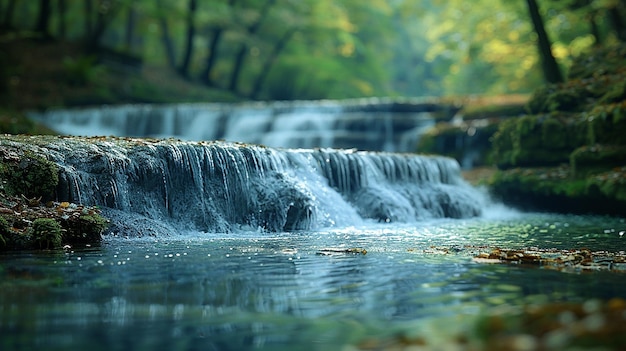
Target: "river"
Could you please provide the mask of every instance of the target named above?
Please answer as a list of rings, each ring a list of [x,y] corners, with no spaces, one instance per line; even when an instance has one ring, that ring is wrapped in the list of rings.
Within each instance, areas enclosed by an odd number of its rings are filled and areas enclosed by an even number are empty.
[[[59,251],[6,253],[0,256],[0,329],[2,350],[46,349],[125,350],[338,350],[373,337],[388,337],[402,331],[433,339],[451,337],[455,331],[469,327],[476,316],[502,306],[514,308],[525,304],[625,297],[626,283],[619,273],[603,272],[558,271],[520,265],[479,264],[471,260],[478,247],[526,247],[607,250],[624,247],[624,219],[614,218],[513,212],[495,208],[481,217],[469,219],[438,219],[408,224],[369,223],[364,226],[277,233],[246,231],[226,233],[183,232],[160,238],[107,237],[100,247],[78,247]],[[367,252],[341,252],[350,248],[363,248]]]
[[[496,248],[542,250],[592,250],[623,254],[626,226],[624,218],[517,212],[491,202],[484,192],[462,181],[458,162],[444,157],[334,149],[283,149],[233,143],[117,138],[37,137],[3,137],[1,147],[23,149],[44,156],[59,166],[58,200],[98,206],[112,221],[101,245],[77,246],[47,252],[0,252],[0,350],[295,350],[353,350],[365,347],[364,342],[413,335],[428,341],[436,349],[472,329],[478,316],[540,303],[600,301],[626,297],[626,280],[622,279],[625,263],[614,263],[611,269],[598,269],[590,273],[582,267],[489,263],[474,258]]]

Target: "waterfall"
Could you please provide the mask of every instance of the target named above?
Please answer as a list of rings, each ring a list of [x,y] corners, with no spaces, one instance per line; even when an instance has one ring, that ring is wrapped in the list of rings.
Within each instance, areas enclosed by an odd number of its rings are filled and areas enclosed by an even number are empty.
[[[122,232],[145,223],[144,230],[159,232],[157,226],[189,230],[215,232],[225,232],[244,227],[269,231],[289,231],[355,225],[370,220],[386,222],[409,222],[432,218],[449,217],[458,218],[479,215],[482,207],[477,191],[461,180],[458,162],[444,157],[328,149],[277,149],[260,146],[225,142],[198,142],[158,139],[51,137],[41,138],[35,142],[19,144],[59,164],[60,172],[57,200],[100,206]],[[17,145],[17,141],[4,141],[4,145]]]
[[[412,99],[376,99],[372,98],[336,101],[310,101],[226,104],[214,103],[159,105],[127,105],[39,112],[30,112],[29,116],[47,125],[63,135],[174,138],[197,141],[204,140],[221,140],[259,144],[283,148],[355,148],[372,151],[409,152],[415,151],[418,139],[424,130],[434,124],[433,114],[452,117],[459,108],[443,103]]]

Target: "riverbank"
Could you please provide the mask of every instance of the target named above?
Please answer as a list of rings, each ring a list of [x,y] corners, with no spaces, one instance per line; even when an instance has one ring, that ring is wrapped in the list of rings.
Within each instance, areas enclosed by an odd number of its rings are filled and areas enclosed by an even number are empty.
[[[73,203],[52,201],[59,181],[59,170],[57,165],[26,147],[20,147],[0,139],[0,211],[0,250],[57,249],[63,246],[68,247],[79,244],[84,245],[99,245],[103,233],[108,224],[107,220],[100,215],[100,210],[96,207]],[[26,137],[14,137],[26,143],[33,143]]]
[[[476,119],[476,114],[460,110],[461,121],[442,122],[425,135],[417,151],[439,153],[454,157],[463,165],[469,168],[495,166],[488,172],[468,171],[469,180],[489,187],[494,197],[511,206],[527,210],[569,213],[592,213],[626,216],[626,138],[626,65],[626,45],[598,48],[574,61],[565,83],[540,87],[520,109],[504,105],[494,114]]]

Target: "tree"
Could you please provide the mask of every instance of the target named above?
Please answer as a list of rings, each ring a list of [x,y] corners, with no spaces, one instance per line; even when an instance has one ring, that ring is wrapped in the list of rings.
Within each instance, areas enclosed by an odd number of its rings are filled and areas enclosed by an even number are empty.
[[[57,0],[58,25],[58,35],[61,39],[65,39],[67,30],[66,29],[67,25],[66,24],[66,17],[67,7],[66,0]]]
[[[35,31],[41,34],[45,38],[51,37],[49,30],[50,18],[52,14],[52,5],[50,0],[39,0],[39,8]]]
[[[5,28],[12,28],[12,22],[16,4],[18,0],[9,0],[4,11],[4,15],[2,21],[2,27]]]
[[[551,42],[545,29],[543,20],[536,0],[527,0],[528,10],[537,36],[538,42],[537,42],[541,60],[544,77],[549,83],[559,83],[564,81],[560,69],[552,52],[551,46]]]
[[[238,92],[239,77],[240,77],[245,57],[249,49],[249,47],[245,41],[240,44],[240,47],[236,54],[228,88],[231,92],[236,93]],[[268,14],[271,7],[275,4],[276,0],[265,0],[255,19],[245,26],[245,30],[248,37],[254,37]]]
[[[197,0],[189,0],[187,16],[186,21],[187,27],[185,44],[185,48],[183,56],[183,60],[179,69],[180,74],[184,77],[188,77],[189,73],[188,73],[192,55],[193,55],[193,44],[195,36],[196,29],[195,24],[195,15],[197,8]]]
[[[262,87],[265,83],[268,75],[272,68],[275,64],[280,54],[284,49],[287,43],[291,38],[297,31],[297,28],[289,28],[277,42],[274,47],[272,51],[268,57],[265,61],[261,70],[257,77],[254,81],[249,97],[252,99],[257,99],[261,91]]]
[[[158,21],[160,29],[162,43],[163,43],[165,50],[168,66],[175,70],[176,67],[176,56],[173,39],[170,34],[168,19],[165,12],[162,7],[163,5],[162,1],[159,0],[157,3],[161,9],[158,14]]]
[[[625,11],[623,1],[616,1],[612,6],[608,8],[609,19],[617,38],[622,42],[626,42],[626,25],[624,17],[625,15]]]
[[[131,52],[132,50],[135,37],[135,30],[137,21],[138,13],[134,1],[130,1],[128,6],[125,26],[124,41],[124,50],[127,52]]]
[[[231,11],[237,0],[228,0],[226,4],[216,3],[210,10],[213,16],[211,23],[207,26],[209,40],[208,38],[207,52],[204,66],[200,74],[200,80],[208,86],[216,86],[216,83],[213,78],[215,66],[219,58],[218,51],[223,35],[230,23]]]

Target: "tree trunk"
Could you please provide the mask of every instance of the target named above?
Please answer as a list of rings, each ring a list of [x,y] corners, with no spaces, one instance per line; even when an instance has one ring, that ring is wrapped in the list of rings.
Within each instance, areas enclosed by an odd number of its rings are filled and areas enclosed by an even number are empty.
[[[161,38],[165,49],[167,61],[169,66],[174,69],[176,68],[175,49],[169,32],[169,28],[167,20],[163,15],[159,19],[159,23],[161,30]]]
[[[189,67],[193,53],[193,43],[195,35],[195,14],[197,7],[197,0],[189,0],[188,6],[187,21],[187,29],[185,45],[185,49],[182,63],[179,71],[182,76],[187,78],[189,75]]]
[[[551,48],[551,42],[545,29],[543,20],[540,13],[536,0],[527,0],[528,10],[536,33],[538,37],[538,46],[544,77],[549,83],[558,83],[563,82],[563,77],[555,58],[552,53]]]
[[[231,75],[230,83],[228,88],[231,92],[236,93],[238,92],[238,83],[241,72],[243,68],[243,64],[245,59],[246,54],[249,49],[246,44],[242,44],[235,58],[235,63]],[[249,36],[254,36],[267,16],[271,7],[275,2],[275,0],[267,0],[265,3],[257,20],[249,26],[248,25],[247,32]]]
[[[85,33],[84,37],[86,41],[88,41],[90,37],[91,38],[93,30],[93,23],[92,19],[93,11],[93,7],[92,0],[85,0],[84,5],[84,9],[85,29]]]
[[[124,43],[124,50],[128,53],[133,52],[134,36],[135,28],[137,20],[137,12],[133,2],[132,1],[128,8],[127,18],[125,26]]]
[[[40,0],[39,5],[39,10],[35,30],[36,32],[41,34],[45,39],[50,37],[49,27],[50,19],[52,12],[51,0]]]
[[[17,2],[17,0],[9,0],[9,1],[6,7],[2,23],[2,27],[5,28],[12,28],[12,23],[13,15],[15,10],[15,6]]]
[[[209,86],[213,86],[214,84],[212,77],[213,73],[213,69],[217,60],[217,50],[219,46],[222,36],[224,29],[220,27],[216,27],[212,29],[212,34],[211,39],[209,43],[208,52],[205,66],[200,75],[200,80],[205,84]],[[231,8],[236,2],[236,0],[229,0],[228,4]]]
[[[221,40],[223,29],[221,28],[215,28],[209,44],[207,59],[205,67],[202,71],[200,77],[201,81],[210,86],[214,85],[212,77],[212,73],[214,65],[217,60],[217,49]]]
[[[622,18],[622,14],[620,11],[619,5],[616,5],[608,10],[609,19],[612,27],[619,41],[626,42],[626,27],[624,23],[624,19]]]
[[[66,0],[58,0],[57,2],[58,20],[58,36],[61,40],[66,38],[66,13],[67,7]]]
[[[89,36],[88,35],[86,45],[87,51],[95,51],[99,48],[103,36],[110,23],[122,7],[117,4],[115,0],[99,0],[99,8],[96,19],[95,25],[92,29]]]
[[[590,31],[592,35],[594,38],[594,44],[597,45],[602,45],[603,40],[600,31],[600,29],[598,25],[596,17],[598,15],[594,12],[588,16],[590,27]]]
[[[261,70],[254,83],[250,96],[251,99],[257,99],[269,73],[271,69],[277,61],[280,54],[284,49],[291,38],[298,30],[295,28],[290,28],[279,40],[274,47],[272,51],[269,56],[264,63]]]

